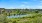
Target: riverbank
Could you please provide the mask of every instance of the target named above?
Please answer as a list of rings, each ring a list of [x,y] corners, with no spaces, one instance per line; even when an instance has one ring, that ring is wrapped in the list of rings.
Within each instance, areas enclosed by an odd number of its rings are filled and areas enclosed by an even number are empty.
[[[32,15],[28,17],[26,16],[27,17],[17,18],[8,18],[10,19],[7,18],[8,23],[42,23],[42,15],[40,14],[32,14]]]

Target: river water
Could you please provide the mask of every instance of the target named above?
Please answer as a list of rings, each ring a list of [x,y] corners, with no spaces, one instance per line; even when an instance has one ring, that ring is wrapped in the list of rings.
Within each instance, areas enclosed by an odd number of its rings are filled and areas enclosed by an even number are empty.
[[[19,18],[28,16],[28,14],[26,15],[16,15],[6,16],[9,18]]]

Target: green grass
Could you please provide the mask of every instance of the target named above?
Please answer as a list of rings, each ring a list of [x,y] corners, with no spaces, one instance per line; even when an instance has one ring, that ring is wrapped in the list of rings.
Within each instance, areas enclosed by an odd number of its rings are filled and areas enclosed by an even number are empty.
[[[32,15],[28,17],[18,18],[13,18],[7,19],[8,21],[8,23],[42,23],[42,15],[40,14],[32,14]]]
[[[42,17],[36,17],[34,18],[28,18],[16,19],[10,19],[11,21],[9,22],[20,23],[42,23]]]
[[[4,23],[42,23],[42,15],[37,13],[33,13],[28,16],[21,18],[8,18],[10,19],[6,18],[4,21]],[[0,23],[2,23],[1,21]],[[6,14],[6,16],[7,16],[7,15]]]

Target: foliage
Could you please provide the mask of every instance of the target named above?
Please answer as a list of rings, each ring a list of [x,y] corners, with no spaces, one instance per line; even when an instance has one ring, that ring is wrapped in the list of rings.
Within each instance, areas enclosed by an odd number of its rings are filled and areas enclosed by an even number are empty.
[[[13,9],[11,13],[6,13],[4,10],[3,12],[5,13],[0,14],[0,23],[42,23],[42,14],[39,14],[39,11],[30,12],[26,10],[28,9],[24,10],[26,11],[22,10],[24,11],[17,10],[14,12],[13,13]],[[15,14],[13,15],[20,14],[32,14],[30,15],[25,17],[19,18],[8,18],[6,17],[12,15],[10,14]]]

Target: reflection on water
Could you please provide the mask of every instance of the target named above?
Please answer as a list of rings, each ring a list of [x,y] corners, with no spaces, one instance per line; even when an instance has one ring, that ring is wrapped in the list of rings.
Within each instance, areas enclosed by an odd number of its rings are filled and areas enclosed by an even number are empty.
[[[9,18],[19,18],[24,17],[29,15],[12,15],[10,16],[6,16]]]

